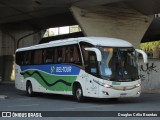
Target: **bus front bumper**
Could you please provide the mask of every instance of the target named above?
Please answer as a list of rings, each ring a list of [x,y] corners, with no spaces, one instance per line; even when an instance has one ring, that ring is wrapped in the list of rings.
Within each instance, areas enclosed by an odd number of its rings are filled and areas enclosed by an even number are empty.
[[[100,92],[99,95],[100,98],[118,98],[133,97],[139,97],[141,93],[141,87],[140,86],[133,89],[127,90],[126,90],[124,86],[124,89],[116,90],[118,89],[108,88],[102,87],[99,92]]]

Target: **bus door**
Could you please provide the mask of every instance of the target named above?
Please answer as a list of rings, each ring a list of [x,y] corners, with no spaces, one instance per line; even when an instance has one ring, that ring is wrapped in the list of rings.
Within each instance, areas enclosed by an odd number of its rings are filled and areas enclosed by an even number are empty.
[[[97,79],[98,73],[98,64],[95,52],[88,51],[88,59],[85,64],[85,70],[88,75],[88,77],[86,77],[86,94],[89,96],[95,97],[98,96],[98,84],[93,81],[95,80],[99,80]]]

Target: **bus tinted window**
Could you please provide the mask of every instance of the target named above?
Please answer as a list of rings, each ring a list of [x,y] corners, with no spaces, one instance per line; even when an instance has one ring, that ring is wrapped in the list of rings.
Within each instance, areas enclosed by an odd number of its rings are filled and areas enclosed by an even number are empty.
[[[55,52],[54,57],[54,63],[57,63],[58,60],[58,63],[70,63],[80,65],[82,65],[82,63],[80,51],[78,45],[69,45],[71,46],[66,46],[54,48],[54,54]]]
[[[71,45],[67,46],[57,47],[41,49],[31,50],[33,51],[17,52],[16,55],[16,60],[17,64],[22,65],[32,65],[36,64],[34,65],[45,64],[49,64],[66,63],[70,63],[78,65],[82,65],[82,60],[78,44],[74,44],[76,45]]]
[[[73,63],[80,65],[82,65],[82,63],[80,53],[78,46],[79,45],[75,45],[73,48]]]
[[[78,45],[72,45],[68,47],[68,51],[67,58],[68,56],[68,61],[65,61],[73,64],[82,65],[82,61],[80,52],[79,47]]]
[[[64,62],[69,63],[71,62],[71,51],[70,46],[67,46],[66,48],[65,55],[65,59],[66,61]]]
[[[44,49],[43,52],[43,63],[48,64],[54,63],[53,62],[53,52],[54,54],[53,48],[46,48],[48,49]]]
[[[17,52],[16,55],[16,64],[21,65],[22,65],[23,55],[23,53],[21,52]]]
[[[66,53],[66,47],[64,45],[62,48],[62,63],[65,63],[66,61],[65,57]]]
[[[80,42],[80,45],[83,57],[84,62],[84,66],[87,66],[88,65],[88,61],[89,57],[88,59],[89,54],[88,56],[88,51],[87,51],[83,48],[87,48],[92,47],[94,46],[90,44],[85,42]]]
[[[32,57],[31,59],[32,56],[31,51],[24,51],[26,52],[22,52],[22,57],[21,55],[22,59],[22,65],[29,65],[33,63],[31,63]]]
[[[42,50],[35,50],[34,53],[34,62],[32,63],[37,64],[42,64]]]
[[[54,50],[53,54],[54,52],[53,63],[55,63],[56,64],[58,60],[58,50],[56,46],[54,49]]]
[[[60,63],[62,62],[62,47],[58,47],[57,49],[58,55],[58,61],[57,59],[58,63]]]
[[[87,62],[86,71],[91,74],[97,76],[98,74],[98,65],[96,55],[94,52],[89,51],[88,54],[88,61],[85,62]]]

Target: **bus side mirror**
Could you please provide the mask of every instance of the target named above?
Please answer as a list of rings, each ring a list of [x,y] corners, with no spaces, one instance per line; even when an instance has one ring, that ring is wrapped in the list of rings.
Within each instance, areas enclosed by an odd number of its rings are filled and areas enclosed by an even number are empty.
[[[146,53],[142,50],[138,49],[136,49],[136,52],[140,53],[143,57],[144,64],[145,63],[149,62],[148,61],[147,58],[148,58]]]
[[[97,61],[100,61],[98,62],[102,61],[102,55],[99,49],[95,48],[83,48],[87,51],[91,51],[95,52],[97,57]]]

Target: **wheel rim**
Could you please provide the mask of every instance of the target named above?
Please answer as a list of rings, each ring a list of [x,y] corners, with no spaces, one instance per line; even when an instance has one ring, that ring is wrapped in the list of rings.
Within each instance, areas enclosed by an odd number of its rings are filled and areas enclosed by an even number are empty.
[[[78,100],[79,100],[82,95],[82,92],[80,88],[78,88],[76,92],[76,96]]]

